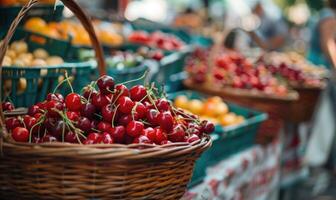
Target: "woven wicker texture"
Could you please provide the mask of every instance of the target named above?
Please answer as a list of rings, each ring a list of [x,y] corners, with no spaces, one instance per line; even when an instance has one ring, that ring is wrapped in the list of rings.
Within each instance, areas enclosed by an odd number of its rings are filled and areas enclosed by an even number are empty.
[[[191,177],[194,163],[203,151],[211,146],[210,136],[204,135],[201,140],[190,143],[176,143],[159,146],[134,144],[130,145],[113,144],[109,145],[85,145],[61,143],[43,144],[16,143],[6,138],[6,130],[4,126],[4,116],[0,105],[1,144],[0,171],[0,199],[21,199],[65,199],[69,200],[94,199],[175,199],[181,198]],[[105,65],[101,47],[87,16],[73,0],[62,0],[65,6],[74,12],[88,31],[95,50],[101,75],[105,73]],[[12,34],[21,18],[37,1],[31,1],[22,10],[12,25],[0,49],[0,61],[2,61],[4,51],[7,47]]]

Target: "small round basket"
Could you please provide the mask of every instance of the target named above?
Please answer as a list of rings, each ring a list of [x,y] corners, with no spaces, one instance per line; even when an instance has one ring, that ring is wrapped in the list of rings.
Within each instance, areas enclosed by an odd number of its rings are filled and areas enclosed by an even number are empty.
[[[183,195],[191,177],[195,161],[205,149],[211,146],[211,140],[209,136],[203,135],[200,140],[190,143],[176,143],[158,146],[134,144],[128,145],[115,144],[107,145],[100,144],[96,145],[87,145],[60,143],[41,144],[19,143],[11,141],[4,124],[4,118],[2,109],[0,105],[0,181],[0,197],[7,200],[28,199],[64,199],[68,200],[91,199],[121,199],[125,200],[146,199],[180,199]],[[101,48],[88,17],[73,0],[62,0],[65,6],[72,10],[84,25],[89,34],[95,50],[100,74],[105,74],[105,64]],[[12,25],[0,48],[0,62],[14,30],[22,17],[37,1],[31,0],[22,10]]]

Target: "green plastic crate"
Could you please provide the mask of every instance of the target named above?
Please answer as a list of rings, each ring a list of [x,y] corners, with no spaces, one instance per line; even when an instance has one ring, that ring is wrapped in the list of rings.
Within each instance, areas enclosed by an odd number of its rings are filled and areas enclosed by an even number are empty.
[[[211,147],[203,153],[199,159],[196,162],[194,169],[193,176],[189,185],[189,186],[193,186],[201,182],[204,178],[206,174],[206,168],[214,165],[227,158],[252,146],[255,144],[256,135],[258,131],[260,124],[267,119],[267,114],[232,104],[228,104],[230,112],[232,112],[244,116],[245,120],[242,124],[227,127],[223,127],[218,124],[215,128],[215,132],[211,136],[213,142]],[[185,95],[192,99],[202,99],[206,98],[206,96],[196,92],[190,91],[182,91],[174,93],[168,95],[168,98],[172,100],[180,95]]]
[[[3,67],[2,78],[3,81],[2,84],[4,86],[9,84],[11,86],[9,93],[5,93],[2,87],[2,97],[8,97],[13,102],[16,107],[28,107],[36,103],[45,99],[47,94],[53,91],[57,86],[59,77],[64,76],[66,70],[69,76],[73,77],[72,86],[75,92],[80,92],[81,88],[86,85],[90,83],[91,79],[91,68],[95,66],[95,62],[83,62],[81,63],[65,63],[61,65],[57,66],[41,67],[17,67],[13,66],[7,67]],[[70,88],[66,82],[60,86],[58,92],[64,95],[70,92]],[[26,87],[24,91],[19,91],[18,88],[20,78],[26,79]],[[42,71],[44,75],[40,76]]]
[[[59,21],[62,19],[62,15],[64,7],[63,5],[57,5],[56,7],[53,5],[40,5],[33,7],[27,14],[21,23],[23,24],[26,19],[28,19],[32,17],[39,17],[43,19],[48,22],[51,21]],[[18,14],[22,7],[23,6],[10,6],[8,7],[0,7],[0,19],[1,17],[0,23],[0,27],[5,30],[8,28]]]

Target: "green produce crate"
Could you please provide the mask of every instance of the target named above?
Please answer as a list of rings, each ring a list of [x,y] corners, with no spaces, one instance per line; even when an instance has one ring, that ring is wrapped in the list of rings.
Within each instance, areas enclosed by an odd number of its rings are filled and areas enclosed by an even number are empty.
[[[32,8],[27,14],[22,23],[23,24],[25,20],[30,18],[33,17],[39,17],[49,22],[50,21],[59,21],[62,19],[62,15],[64,7],[63,5],[57,5],[56,7],[53,5],[39,5],[37,6]],[[21,9],[23,7],[19,6],[11,6],[9,7],[0,7],[0,18],[1,18],[0,22],[0,26],[3,30],[7,30],[7,29],[15,18]]]
[[[67,71],[69,76],[73,78],[71,82],[73,88],[75,92],[80,92],[81,88],[90,83],[91,77],[91,68],[95,66],[95,62],[82,62],[80,63],[65,63],[59,66],[39,67],[17,67],[13,66],[7,67],[3,67],[2,78],[2,86],[3,84],[2,93],[2,98],[7,97],[13,102],[16,107],[29,107],[37,102],[42,101],[46,98],[46,95],[54,90],[58,84],[60,78],[64,77],[65,71]],[[70,88],[65,81],[57,91],[64,95],[71,91]],[[20,81],[26,83],[25,89],[19,89],[19,85]],[[9,88],[9,91],[4,92],[4,88]]]
[[[208,48],[210,47],[214,44],[214,40],[213,42],[212,38],[201,36],[203,35],[192,35],[191,45],[192,44],[198,46],[200,46],[204,48]]]
[[[142,64],[138,66],[120,70],[113,68],[107,68],[107,74],[111,76],[115,79],[116,83],[122,83],[127,82],[131,80],[135,80],[126,84],[127,87],[131,87],[135,85],[141,84],[145,83],[143,79],[139,80],[137,80],[136,79],[140,78],[145,72],[148,68],[148,65],[144,64],[146,63],[142,63]]]
[[[193,186],[201,182],[204,178],[206,174],[206,167],[212,166],[225,159],[254,145],[257,132],[261,123],[267,119],[267,114],[256,111],[246,108],[238,106],[234,104],[228,104],[230,111],[239,115],[244,116],[245,120],[244,122],[238,125],[223,127],[218,124],[215,128],[215,132],[210,136],[213,140],[212,146],[202,154],[200,158],[196,162],[194,170],[192,179],[189,186]],[[199,93],[191,91],[181,91],[168,95],[169,99],[173,99],[180,95],[185,95],[192,99],[202,99],[207,97]]]
[[[189,45],[192,39],[191,35],[185,30],[181,28],[173,28],[170,26],[165,25],[155,22],[142,18],[140,18],[131,22],[131,25],[134,30],[142,30],[148,32],[161,31],[165,33],[169,33],[174,35],[181,39],[183,41]]]

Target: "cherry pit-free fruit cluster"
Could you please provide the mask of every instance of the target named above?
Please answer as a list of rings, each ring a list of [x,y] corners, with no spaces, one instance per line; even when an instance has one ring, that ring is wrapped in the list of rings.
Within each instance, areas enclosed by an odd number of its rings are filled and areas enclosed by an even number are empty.
[[[82,94],[78,94],[73,92],[64,97],[58,93],[49,93],[45,101],[37,103],[28,109],[28,114],[23,116],[6,118],[5,124],[13,140],[17,142],[36,143],[46,143],[55,142],[76,143],[88,145],[91,144],[129,144],[133,143],[144,144],[153,144],[160,145],[178,142],[186,142],[191,143],[201,139],[204,134],[208,134],[214,131],[214,126],[211,122],[199,120],[197,116],[187,113],[181,109],[173,107],[169,101],[158,92],[154,85],[148,86],[138,85],[128,88],[123,84],[116,84],[112,77],[105,75],[100,77],[97,81],[93,82],[82,90]],[[15,109],[12,104],[6,102],[2,104],[5,111],[9,111]]]

